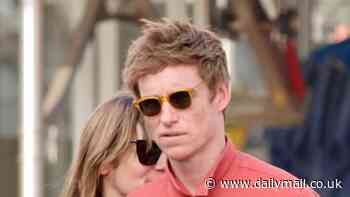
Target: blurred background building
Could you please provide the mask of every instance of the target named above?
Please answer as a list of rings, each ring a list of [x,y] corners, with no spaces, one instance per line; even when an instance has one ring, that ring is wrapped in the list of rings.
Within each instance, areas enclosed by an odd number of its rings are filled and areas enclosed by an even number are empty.
[[[303,113],[292,113],[280,97],[278,92],[272,95],[267,84],[280,83],[268,78],[263,73],[265,64],[275,58],[265,54],[260,54],[259,44],[252,41],[253,35],[244,29],[244,20],[240,19],[240,11],[246,9],[244,0],[79,0],[72,1],[63,0],[0,0],[0,178],[0,192],[3,197],[20,196],[22,159],[20,145],[25,128],[21,127],[21,118],[22,112],[21,101],[26,99],[22,93],[23,87],[22,82],[23,70],[20,51],[23,46],[23,25],[24,5],[39,5],[38,10],[40,19],[39,30],[40,40],[37,44],[41,64],[38,75],[40,109],[39,119],[40,129],[34,133],[38,136],[40,145],[38,161],[41,179],[39,185],[42,196],[53,197],[59,194],[66,171],[75,152],[80,129],[93,109],[100,103],[113,95],[121,86],[121,73],[128,46],[139,34],[140,26],[138,19],[143,18],[158,19],[165,17],[180,20],[188,20],[198,25],[210,28],[221,36],[228,58],[232,80],[233,98],[227,116],[227,132],[231,139],[241,148],[267,161],[271,161],[269,149],[270,145],[264,138],[265,127],[300,123],[303,118]],[[286,10],[295,10],[297,16],[295,34],[298,59],[303,67],[311,52],[326,44],[337,43],[350,37],[350,2],[346,0],[307,0],[303,1],[291,0],[251,0],[251,4],[260,7],[249,10],[256,16],[257,24],[265,31],[269,31],[272,40],[278,40],[275,46],[282,45],[286,35],[280,32],[273,33],[283,27],[283,21],[278,23],[279,16]],[[308,107],[300,107],[302,112]]]

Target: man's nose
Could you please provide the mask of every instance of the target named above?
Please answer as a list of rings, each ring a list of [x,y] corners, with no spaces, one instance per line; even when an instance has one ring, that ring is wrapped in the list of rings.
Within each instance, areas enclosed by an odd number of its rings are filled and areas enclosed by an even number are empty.
[[[168,102],[163,102],[161,110],[160,118],[160,122],[165,126],[168,127],[175,123],[178,119],[176,111],[172,105]]]

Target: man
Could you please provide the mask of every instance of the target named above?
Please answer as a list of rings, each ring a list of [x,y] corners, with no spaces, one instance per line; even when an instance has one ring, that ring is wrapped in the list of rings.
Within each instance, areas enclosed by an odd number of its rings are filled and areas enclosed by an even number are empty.
[[[296,178],[284,171],[236,150],[229,140],[225,137],[224,118],[224,111],[230,101],[229,78],[225,53],[218,38],[211,32],[195,27],[189,23],[165,21],[160,23],[144,20],[143,35],[136,40],[129,49],[124,72],[124,80],[128,87],[133,90],[137,98],[134,103],[142,114],[150,135],[168,157],[166,174],[159,179],[130,194],[130,196],[250,196],[318,196],[312,190],[306,187],[295,188],[291,187],[266,187],[267,180],[278,183],[282,180],[293,182]],[[265,185],[261,184],[265,181]]]

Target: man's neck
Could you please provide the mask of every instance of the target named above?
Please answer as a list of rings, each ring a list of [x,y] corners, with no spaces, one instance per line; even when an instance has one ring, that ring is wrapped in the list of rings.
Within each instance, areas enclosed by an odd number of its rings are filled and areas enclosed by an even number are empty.
[[[185,161],[175,161],[170,159],[170,163],[173,171],[176,176],[191,193],[194,194],[198,186],[208,174],[210,171],[217,163],[220,158],[221,154],[225,147],[225,137],[217,139],[217,141],[213,141],[209,144],[206,145],[190,159]]]

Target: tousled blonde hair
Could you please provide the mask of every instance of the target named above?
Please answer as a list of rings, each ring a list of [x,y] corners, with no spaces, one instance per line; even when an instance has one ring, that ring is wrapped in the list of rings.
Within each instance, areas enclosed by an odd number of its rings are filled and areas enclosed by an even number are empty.
[[[144,76],[159,72],[169,65],[196,65],[198,69],[200,77],[205,81],[211,93],[215,93],[215,89],[218,83],[229,80],[229,76],[225,54],[220,40],[215,34],[207,30],[196,27],[189,23],[177,21],[171,21],[164,18],[162,22],[154,22],[147,20],[143,20],[143,34],[133,42],[128,51],[123,77],[125,83],[133,92],[138,98],[140,94],[138,87],[138,80]]]
[[[79,148],[77,156],[72,164],[66,179],[65,185],[61,197],[102,197],[102,177],[100,173],[101,164],[109,163],[114,165],[115,168],[118,164],[118,160],[122,154],[126,153],[129,147],[130,140],[136,136],[136,126],[139,119],[139,115],[137,111],[132,105],[133,98],[130,92],[121,92],[113,98],[102,104],[92,113],[81,133]]]

